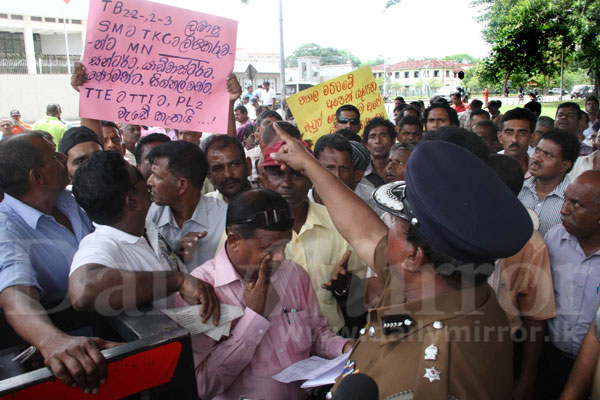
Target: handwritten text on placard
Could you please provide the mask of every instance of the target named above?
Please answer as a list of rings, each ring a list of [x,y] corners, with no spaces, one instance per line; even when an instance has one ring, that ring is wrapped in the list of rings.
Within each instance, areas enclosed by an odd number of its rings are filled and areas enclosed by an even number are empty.
[[[351,104],[357,107],[361,115],[361,129],[374,117],[387,117],[381,95],[372,73],[371,68],[367,66],[353,71],[300,92],[287,98],[287,102],[293,114],[298,126],[305,139],[311,139],[314,143],[321,135],[335,132],[336,110],[344,104]]]
[[[229,95],[226,90],[226,76],[233,71],[237,30],[237,22],[219,17],[142,0],[91,0],[87,31],[84,61],[88,81],[80,90],[80,115],[87,118],[102,119],[127,123],[221,133],[226,132],[227,124]]]

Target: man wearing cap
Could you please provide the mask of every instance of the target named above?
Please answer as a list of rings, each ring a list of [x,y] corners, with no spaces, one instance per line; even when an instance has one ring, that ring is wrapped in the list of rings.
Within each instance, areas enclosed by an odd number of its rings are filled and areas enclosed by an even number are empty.
[[[69,128],[64,134],[58,145],[58,152],[64,154],[67,158],[67,169],[69,174],[69,178],[72,180],[76,171],[80,164],[84,162],[88,158],[95,152],[104,150],[103,146],[95,132],[84,126]]]
[[[54,143],[59,143],[62,136],[68,127],[59,120],[61,110],[59,104],[48,104],[46,110],[46,116],[36,122],[33,126],[33,130],[42,130],[47,132],[51,134],[54,139]]]
[[[273,158],[308,175],[317,189],[324,188],[323,199],[337,228],[353,246],[363,261],[374,268],[380,278],[385,281],[385,288],[376,308],[370,311],[370,321],[350,357],[347,373],[360,372],[372,377],[378,385],[380,398],[446,399],[506,399],[512,396],[512,346],[508,322],[491,289],[485,281],[493,269],[494,259],[511,256],[521,249],[531,236],[533,229],[528,213],[504,184],[481,160],[466,150],[451,143],[436,141],[425,142],[416,147],[409,160],[406,171],[406,183],[387,184],[376,190],[374,196],[381,207],[395,216],[390,231],[364,203],[319,164],[294,141],[278,130],[285,144]],[[486,187],[474,192],[472,187]]]
[[[68,385],[75,384],[88,392],[96,390],[101,380],[105,378],[104,358],[99,350],[108,344],[102,340],[71,336],[59,330],[49,319],[44,306],[52,306],[66,299],[69,268],[74,255],[82,238],[91,232],[93,228],[88,218],[65,188],[69,180],[63,154],[55,152],[54,147],[41,133],[26,132],[0,142],[0,187],[6,194],[0,206],[0,288],[0,305],[9,324],[24,341],[36,347],[55,376]]]
[[[25,122],[21,121],[21,115],[19,110],[15,109],[10,111],[10,115],[13,125],[12,133],[15,134],[31,130],[31,126]]]
[[[291,240],[287,246],[286,257],[305,268],[309,274],[323,314],[327,317],[329,325],[334,332],[340,331],[345,325],[343,311],[338,304],[335,293],[322,285],[326,285],[334,274],[337,266],[343,259],[350,246],[339,233],[334,226],[325,207],[308,200],[307,194],[312,185],[310,179],[299,172],[291,169],[281,169],[279,164],[271,158],[271,154],[277,152],[284,143],[280,141],[266,148],[264,161],[260,164],[261,172],[260,186],[277,192],[285,198],[292,210],[294,221]],[[364,280],[365,267],[353,252],[345,269],[359,278]],[[346,285],[337,290],[339,297],[346,295],[350,288],[350,279]],[[308,150],[308,145],[303,141],[302,146]],[[326,190],[322,188],[319,192]]]
[[[329,328],[322,314],[308,274],[297,264],[286,258],[285,249],[292,236],[293,216],[286,200],[280,195],[270,190],[254,189],[240,194],[229,203],[226,226],[227,238],[225,245],[215,257],[194,270],[191,275],[212,284],[220,302],[243,308],[243,316],[233,321],[229,338],[217,342],[204,334],[192,335],[192,345],[199,397],[207,399],[304,399],[306,395],[298,382],[283,383],[270,378],[295,362],[313,355],[328,358],[333,358],[351,349],[352,342],[336,336]],[[187,305],[181,300],[180,305]]]

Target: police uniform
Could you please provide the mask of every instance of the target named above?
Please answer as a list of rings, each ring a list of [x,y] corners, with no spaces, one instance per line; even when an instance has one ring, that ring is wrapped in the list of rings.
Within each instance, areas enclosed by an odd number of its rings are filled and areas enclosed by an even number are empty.
[[[346,366],[333,391],[345,376],[359,371],[374,379],[378,387],[380,399],[510,399],[512,395],[512,342],[507,318],[490,286],[486,283],[411,302],[405,302],[402,285],[388,264],[388,240],[385,236],[376,248],[374,256],[376,273],[386,282],[379,304],[369,311],[370,321],[363,330]],[[469,152],[451,143],[431,141],[420,144],[413,152],[407,166],[406,182],[383,185],[375,192],[374,199],[382,208],[407,221],[439,251],[455,259],[471,265],[515,254],[531,235],[533,227],[525,209],[491,169]]]

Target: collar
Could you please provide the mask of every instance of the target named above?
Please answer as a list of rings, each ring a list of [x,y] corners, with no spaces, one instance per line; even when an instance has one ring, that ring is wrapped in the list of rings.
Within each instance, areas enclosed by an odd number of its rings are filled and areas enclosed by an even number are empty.
[[[589,256],[586,255],[581,246],[577,238],[573,235],[567,232],[565,228],[561,224],[560,230],[559,239],[561,243],[568,242],[569,245],[581,255],[585,259],[595,256],[600,255],[600,250],[594,253]]]
[[[227,254],[226,247],[226,242],[217,255],[214,261],[215,265],[215,274],[214,287],[224,286],[231,283],[235,281],[242,281],[241,277],[235,269],[229,258]]]
[[[456,290],[437,296],[413,302],[377,308],[370,310],[370,314],[372,322],[369,325],[373,326],[379,341],[379,345],[383,346],[388,343],[396,341],[408,336],[413,335],[417,332],[431,325],[436,321],[446,321],[465,316],[466,315],[472,313],[483,306],[495,295],[489,284],[485,283],[478,286],[462,290]],[[407,332],[388,335],[383,335],[382,328],[382,318],[388,316],[394,316],[397,315],[409,315],[414,321],[413,328]]]
[[[103,235],[109,237],[114,240],[125,243],[134,244],[138,242],[144,238],[142,237],[135,236],[123,231],[108,225],[93,223],[95,229],[95,233]]]
[[[59,121],[58,117],[55,117],[46,115],[45,118],[48,121]]]
[[[18,199],[11,196],[5,193],[2,203],[12,209],[16,213],[33,229],[37,229],[38,222],[42,216],[53,218],[53,216],[45,214]],[[66,212],[68,199],[71,195],[69,191],[63,190],[58,196],[54,206],[58,208],[69,218],[69,213]]]
[[[201,195],[193,214],[190,219],[199,225],[204,228],[209,228],[208,223],[208,209],[206,203],[206,196]],[[168,225],[173,227],[179,229],[178,225],[174,218],[172,210],[170,206],[161,206],[165,208],[157,222],[157,227],[162,227]]]
[[[570,181],[569,175],[566,173],[563,179],[546,197],[550,196],[555,195],[564,200],[564,193]],[[524,183],[523,187],[529,189],[532,193],[536,193],[537,198],[536,185],[536,181],[537,183],[536,177],[532,176],[527,179]]]
[[[324,227],[328,226],[324,223],[324,218],[328,217],[327,212],[325,207],[319,204],[315,203],[311,201],[307,201],[308,203],[308,210],[306,220],[298,234],[299,235],[308,230],[312,229],[316,226],[320,226]]]

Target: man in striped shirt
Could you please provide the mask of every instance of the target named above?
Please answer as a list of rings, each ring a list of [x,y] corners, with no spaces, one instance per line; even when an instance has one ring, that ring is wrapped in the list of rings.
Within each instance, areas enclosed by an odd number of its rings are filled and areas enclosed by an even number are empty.
[[[569,181],[568,173],[577,159],[579,151],[579,142],[575,136],[558,129],[552,129],[544,134],[535,149],[529,161],[529,171],[532,176],[526,180],[518,196],[523,205],[535,211],[540,221],[539,231],[543,236],[554,225],[560,224],[560,210],[564,201],[564,193]]]

